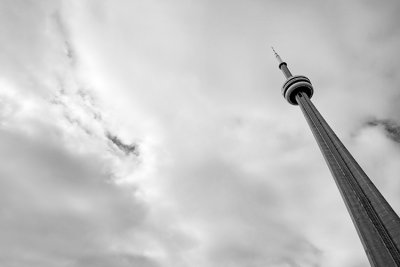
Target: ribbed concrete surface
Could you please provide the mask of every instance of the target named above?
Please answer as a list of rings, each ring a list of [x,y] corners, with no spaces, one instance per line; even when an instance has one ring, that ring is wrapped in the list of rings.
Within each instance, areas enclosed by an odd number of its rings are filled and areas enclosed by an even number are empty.
[[[400,219],[374,185],[329,126],[312,103],[306,94],[302,93],[297,93],[296,99],[310,127],[338,187],[362,242],[372,267],[390,267],[395,266],[400,267]]]

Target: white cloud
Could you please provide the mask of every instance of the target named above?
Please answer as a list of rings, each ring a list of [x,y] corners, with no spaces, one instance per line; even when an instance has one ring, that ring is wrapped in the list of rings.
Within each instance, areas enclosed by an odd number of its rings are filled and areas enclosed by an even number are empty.
[[[398,42],[396,2],[376,7],[374,3],[348,2],[322,3],[315,1],[302,2],[212,1],[197,2],[123,1],[5,1],[0,9],[10,11],[1,18],[2,36],[0,47],[0,120],[1,228],[6,234],[0,243],[9,253],[0,255],[2,265],[19,266],[210,266],[359,266],[368,264],[362,247],[336,187],[299,109],[285,103],[279,91],[283,80],[268,46],[275,45],[294,72],[308,73],[315,86],[315,103],[379,186],[397,211],[400,201],[394,180],[399,150],[379,128],[366,126],[365,122],[372,118],[397,120],[397,75],[385,67],[397,68],[394,50]],[[106,135],[114,136],[124,144],[138,144],[139,156],[125,154]]]

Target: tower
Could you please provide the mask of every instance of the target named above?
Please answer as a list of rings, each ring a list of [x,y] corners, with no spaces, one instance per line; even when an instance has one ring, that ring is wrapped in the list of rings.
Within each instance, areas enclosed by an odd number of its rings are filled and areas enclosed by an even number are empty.
[[[299,105],[306,119],[317,142],[339,190],[366,252],[371,266],[376,267],[400,267],[400,218],[394,211],[337,136],[324,119],[310,100],[314,92],[313,87],[310,81],[307,77],[297,75],[293,76],[289,70],[286,63],[280,57],[277,53],[273,50],[279,62],[279,68],[283,73],[287,81],[283,84],[282,93],[285,99],[292,105]]]

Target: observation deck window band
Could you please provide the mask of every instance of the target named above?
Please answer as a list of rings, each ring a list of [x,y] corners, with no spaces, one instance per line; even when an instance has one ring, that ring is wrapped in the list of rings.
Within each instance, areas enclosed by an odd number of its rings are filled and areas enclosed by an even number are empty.
[[[297,82],[298,81],[303,81],[307,82],[311,84],[311,81],[306,77],[301,75],[297,75],[295,76],[290,77],[292,78],[287,79],[283,85],[283,89],[288,86],[289,86],[293,83]]]
[[[300,92],[304,92],[310,98],[313,94],[313,89],[312,85],[308,82],[303,80],[299,80],[289,86],[286,86],[284,92],[284,96],[286,100],[290,103],[294,105],[298,105],[297,101],[295,97]]]

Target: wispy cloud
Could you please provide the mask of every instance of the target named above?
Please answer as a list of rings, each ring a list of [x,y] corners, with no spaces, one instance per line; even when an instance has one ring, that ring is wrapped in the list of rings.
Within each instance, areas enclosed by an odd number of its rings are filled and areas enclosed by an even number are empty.
[[[382,126],[386,133],[388,137],[394,141],[399,143],[400,141],[400,125],[397,123],[393,121],[388,119],[384,120],[380,120],[376,119],[375,120],[371,120],[367,122],[367,125],[370,126]]]
[[[126,144],[121,141],[118,137],[113,135],[110,133],[106,133],[107,138],[119,149],[127,155],[133,154],[136,155],[138,154],[138,149],[136,144]]]
[[[1,1],[0,36],[0,215],[1,242],[0,265],[9,266],[205,266],[366,266],[367,260],[348,214],[315,142],[298,108],[287,105],[279,92],[283,81],[268,45],[274,44],[295,73],[308,73],[315,87],[315,103],[396,210],[400,209],[399,184],[393,177],[399,172],[400,148],[392,143],[399,142],[397,73],[398,63],[396,51],[400,40],[396,2],[374,3],[339,1],[334,2],[212,1],[197,2],[171,1],[23,1]]]

